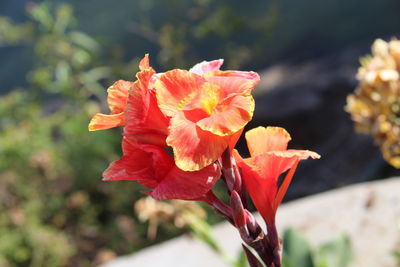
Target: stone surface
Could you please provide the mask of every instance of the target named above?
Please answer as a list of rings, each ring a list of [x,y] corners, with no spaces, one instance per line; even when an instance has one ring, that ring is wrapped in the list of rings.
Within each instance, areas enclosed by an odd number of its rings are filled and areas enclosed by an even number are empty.
[[[318,246],[331,240],[341,233],[345,233],[350,237],[355,256],[352,266],[357,267],[396,267],[395,259],[390,253],[396,248],[400,248],[400,177],[386,180],[355,185],[308,197],[282,205],[278,211],[277,222],[281,233],[286,227],[291,227],[301,231],[313,246]],[[135,254],[118,258],[114,261],[101,267],[126,267],[130,266],[153,267],[184,267],[188,266],[195,267],[211,266],[216,267],[228,267],[228,265],[203,243],[188,236],[183,236],[143,250]],[[216,238],[230,257],[236,257],[240,250],[240,239],[235,229],[227,223],[223,223],[213,228]]]

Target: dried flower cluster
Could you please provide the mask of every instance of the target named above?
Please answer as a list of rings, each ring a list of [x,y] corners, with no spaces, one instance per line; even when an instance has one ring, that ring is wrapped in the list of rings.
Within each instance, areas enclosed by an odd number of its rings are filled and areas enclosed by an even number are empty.
[[[191,223],[191,216],[196,216],[201,219],[206,219],[207,215],[204,209],[199,205],[195,202],[192,202],[180,200],[172,200],[169,202],[156,201],[156,200],[150,197],[144,197],[135,202],[135,210],[137,214],[140,221],[144,222],[149,221],[148,234],[148,238],[153,239],[156,237],[158,224],[162,222],[173,222],[176,227],[181,228],[185,227]]]
[[[400,169],[400,63],[400,40],[394,39],[389,42],[379,39],[374,42],[372,49],[372,56],[367,56],[361,59],[361,66],[358,71],[357,78],[359,81],[359,85],[353,94],[348,96],[347,101],[346,111],[350,113],[352,118],[355,122],[356,130],[374,136],[376,141],[380,145],[384,158],[393,166]]]

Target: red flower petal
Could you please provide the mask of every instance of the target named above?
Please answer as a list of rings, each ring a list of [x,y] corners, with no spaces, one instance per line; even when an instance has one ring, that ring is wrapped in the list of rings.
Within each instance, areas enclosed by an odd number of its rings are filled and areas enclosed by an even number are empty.
[[[242,177],[248,191],[255,206],[260,213],[267,222],[272,222],[275,215],[272,204],[276,193],[276,184],[273,183],[274,179],[265,179],[258,173],[256,168],[249,164],[244,161],[237,152],[236,150],[233,150],[233,154],[237,163],[241,170]]]
[[[220,176],[220,172],[216,165],[212,164],[198,171],[190,172],[186,172],[182,170],[175,166],[171,170],[160,183],[151,193],[150,195],[154,198],[158,200],[169,199],[173,199],[194,200],[199,198],[206,194],[212,188],[219,177]]]
[[[246,138],[252,158],[242,159],[235,149],[234,156],[242,172],[242,176],[251,197],[255,205],[267,223],[268,224],[273,224],[275,219],[275,213],[285,194],[291,181],[297,166],[300,160],[304,160],[310,157],[315,159],[320,157],[317,153],[306,150],[286,150],[287,144],[290,140],[290,136],[283,128],[275,127],[259,127],[246,132]],[[278,180],[281,174],[289,170],[281,185],[278,190]]]
[[[154,69],[149,68],[142,71],[137,74],[137,80],[134,84],[132,89],[129,95],[128,102],[125,113],[126,115],[126,122],[124,136],[131,138],[143,143],[153,144],[163,146],[165,146],[165,142],[168,132],[168,120],[163,113],[162,113],[157,105],[154,92],[149,89],[151,79],[155,73]]]
[[[152,145],[141,145],[125,138],[124,138],[122,143],[124,156],[120,159],[112,163],[109,167],[103,174],[104,179],[105,181],[128,180],[136,181],[150,188],[154,188],[159,184],[161,180],[170,170],[174,165],[173,160],[163,148]]]
[[[122,143],[124,156],[120,159],[112,163],[103,175],[105,181],[128,180],[136,181],[149,188],[154,189],[149,194],[156,199],[186,199],[184,200],[198,199],[210,190],[220,176],[220,172],[215,163],[198,171],[190,172],[185,172],[181,170],[175,165],[173,160],[163,148],[154,145],[140,144],[124,138]]]

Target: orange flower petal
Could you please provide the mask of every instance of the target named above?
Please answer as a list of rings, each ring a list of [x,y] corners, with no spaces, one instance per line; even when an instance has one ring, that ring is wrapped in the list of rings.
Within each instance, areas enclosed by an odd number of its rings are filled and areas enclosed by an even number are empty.
[[[88,127],[89,131],[91,131],[102,130],[124,125],[124,112],[121,112],[121,113],[109,115],[101,114],[102,113],[97,113],[91,120]]]
[[[223,98],[229,97],[233,94],[250,94],[252,90],[258,83],[260,79],[258,74],[254,73],[256,76],[249,79],[247,77],[237,76],[205,76],[206,81],[217,85],[221,87],[223,92],[222,97]]]
[[[314,159],[321,158],[318,154],[314,152],[306,150],[288,150],[284,151],[273,151],[267,152],[245,160],[246,163],[251,165],[260,175],[264,179],[270,179],[272,176],[276,182],[280,175],[285,172],[289,169],[292,168],[295,163],[300,160],[304,160],[310,157]]]
[[[185,105],[194,95],[198,93],[198,89],[202,86],[205,81],[204,78],[188,71],[184,70],[174,69],[176,70],[169,71],[161,75],[155,84],[156,94],[158,105],[162,112],[167,116],[172,116],[178,111],[182,109]]]
[[[217,59],[219,60],[208,61],[204,61],[193,66],[189,71],[196,74],[201,76],[210,72],[219,70],[222,65],[224,60],[222,59]]]
[[[258,73],[250,71],[243,71],[227,70],[221,71],[223,70],[215,70],[215,71],[207,73],[205,76],[209,77],[213,76],[228,77],[241,77],[250,80],[252,80],[254,84],[254,86],[256,86],[260,80],[260,75],[259,77]]]
[[[270,152],[272,153],[267,153],[261,154],[255,157],[245,161],[251,164],[252,168],[255,169],[262,179],[267,180],[272,180],[277,185],[277,181],[280,175],[292,167],[299,158],[295,154],[290,157],[284,157],[278,154]]]
[[[153,198],[158,200],[169,199],[176,199],[191,200],[198,199],[207,193],[214,185],[217,180],[220,176],[220,172],[215,163],[197,171],[191,172],[183,171],[175,166],[171,170],[161,182],[157,186],[150,194]]]
[[[243,131],[243,129],[240,130],[230,136],[229,147],[232,151],[233,150],[241,136]]]
[[[230,140],[230,136],[224,137],[215,135],[207,131],[204,131],[197,126],[195,122],[193,122],[187,118],[184,111],[180,111],[170,120],[169,135],[167,139],[167,144],[173,148],[176,163],[179,168],[186,171],[192,171],[201,169],[217,160],[229,144]],[[191,112],[185,112],[189,114]]]
[[[197,125],[203,130],[211,132],[214,134],[222,136],[231,135],[236,132],[242,129],[251,119],[253,115],[254,109],[254,98],[250,95],[237,95],[229,98],[217,105],[210,116],[205,118],[197,122]]]
[[[121,80],[119,80],[107,89],[108,95],[107,101],[112,114],[123,112],[126,106],[126,104],[128,96],[129,91],[133,84],[133,82]]]
[[[270,224],[274,222],[277,205],[275,208],[275,199],[278,192],[278,179],[280,175],[295,165],[299,160],[296,156],[285,158],[287,157],[280,157],[272,153],[264,153],[253,158],[238,160],[238,165],[241,169],[242,176],[254,204],[268,224]]]
[[[139,69],[142,71],[146,69],[150,68],[149,59],[149,54],[145,54],[145,55],[141,61],[140,61],[139,65]]]
[[[273,154],[280,157],[287,158],[294,157],[294,156],[299,158],[300,160],[304,160],[309,158],[309,157],[313,159],[319,159],[320,157],[321,156],[317,153],[312,151],[307,150],[303,150],[289,149],[290,150],[278,151],[271,151],[266,153],[269,154]]]
[[[94,116],[91,120],[88,127],[89,131],[102,130],[124,125],[124,109],[125,109],[129,91],[133,83],[128,81],[119,80],[107,89],[108,95],[107,101],[112,114],[108,115],[99,113]]]
[[[285,151],[273,151],[264,153],[248,159],[242,159],[236,150],[234,155],[239,167],[242,169],[242,176],[245,182],[246,186],[255,205],[265,220],[269,223],[273,223],[276,211],[286,192],[291,181],[298,163],[301,160],[307,159],[308,157],[319,158],[318,154],[314,152],[306,150],[289,150]],[[281,185],[278,190],[278,180],[281,174],[289,170]]]
[[[280,186],[272,205],[273,207],[274,212],[276,213],[277,210],[279,205],[280,205],[285,195],[292,180],[294,174],[297,168],[298,164],[300,160],[298,159],[295,163],[290,169],[283,180],[281,186]]]
[[[126,115],[126,122],[124,136],[135,139],[139,142],[165,146],[165,142],[168,132],[168,125],[169,121],[161,111],[157,105],[156,99],[154,91],[150,90],[149,87],[151,80],[155,72],[151,67],[142,71],[137,74],[137,80],[134,84],[132,89],[129,95],[128,102],[125,113]]]
[[[266,152],[278,150],[286,150],[288,142],[292,139],[289,134],[285,129],[278,127],[269,127],[265,128],[260,126],[260,127],[255,128],[246,132],[245,136],[250,153],[252,157],[253,157]]]

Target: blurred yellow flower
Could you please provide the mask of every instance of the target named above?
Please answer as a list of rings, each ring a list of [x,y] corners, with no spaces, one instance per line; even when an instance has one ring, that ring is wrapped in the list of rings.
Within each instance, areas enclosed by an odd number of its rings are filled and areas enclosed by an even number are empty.
[[[361,59],[361,65],[356,76],[359,81],[359,84],[354,93],[347,96],[347,103],[345,110],[350,113],[355,125],[357,131],[372,135],[380,146],[384,157],[393,167],[400,168],[400,63],[400,41],[396,39],[387,42],[378,38],[372,46],[372,55]]]

